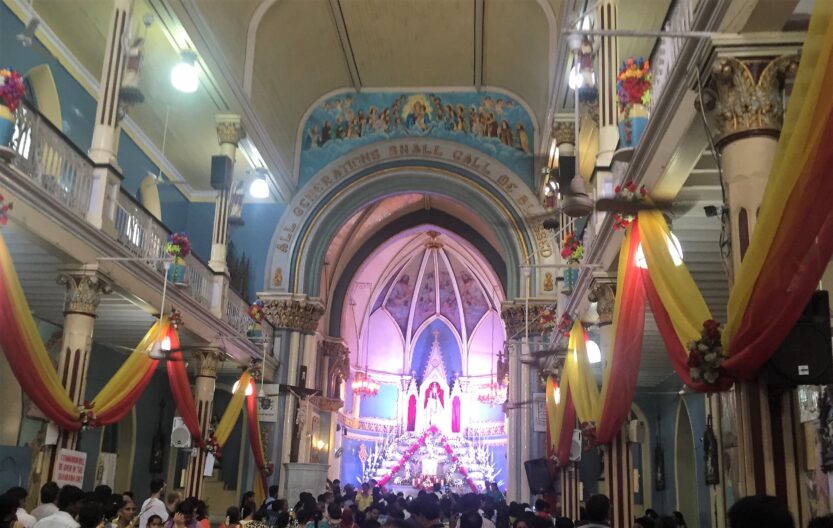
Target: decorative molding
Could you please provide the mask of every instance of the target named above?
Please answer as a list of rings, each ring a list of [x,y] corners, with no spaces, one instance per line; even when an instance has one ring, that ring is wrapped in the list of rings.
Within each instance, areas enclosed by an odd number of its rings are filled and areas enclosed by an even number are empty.
[[[225,143],[232,144],[237,147],[241,140],[246,137],[246,133],[239,115],[231,114],[217,115],[215,121],[219,144],[221,145]]]
[[[541,321],[541,315],[546,310],[555,311],[555,301],[530,301],[528,305],[529,313],[527,317],[527,305],[525,301],[517,301],[513,303],[504,303],[501,310],[501,317],[504,322],[508,339],[525,334],[528,321],[530,334],[542,334],[545,330]]]
[[[751,132],[768,135],[778,136],[783,123],[784,110],[782,94],[786,78],[796,74],[800,57],[796,53],[773,58],[746,58],[742,60],[732,57],[723,57],[716,60],[712,67],[711,85],[717,93],[714,110],[711,115],[716,125],[717,142],[719,146],[724,145],[731,140],[732,136]]]
[[[202,377],[215,378],[216,380],[220,361],[220,354],[218,350],[209,348],[195,350],[193,354],[197,361],[196,377]]]
[[[264,303],[264,310],[266,318],[276,329],[287,329],[309,334],[315,333],[320,319],[325,311],[324,306],[317,302],[303,301],[292,299],[269,300]]]
[[[64,314],[82,314],[95,317],[101,294],[109,294],[112,290],[110,284],[98,275],[95,269],[86,268],[79,270],[64,270],[59,273],[57,282],[66,287]]]
[[[576,141],[575,134],[575,121],[556,121],[554,124],[553,133],[557,146],[565,143],[575,145]]]
[[[318,395],[310,397],[310,401],[320,412],[336,412],[344,406],[344,401],[337,398],[329,398]]]

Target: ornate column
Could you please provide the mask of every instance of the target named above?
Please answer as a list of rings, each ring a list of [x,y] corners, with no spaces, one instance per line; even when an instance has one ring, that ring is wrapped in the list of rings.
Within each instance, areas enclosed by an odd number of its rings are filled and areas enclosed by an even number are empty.
[[[101,294],[111,292],[110,284],[99,274],[97,265],[87,265],[82,267],[62,270],[58,276],[58,282],[66,287],[63,332],[57,372],[70,398],[76,405],[81,406],[85,399],[87,373],[91,348],[94,322]],[[57,444],[53,446],[45,446],[33,462],[34,472],[40,476],[32,479],[45,483],[52,479],[57,448],[78,449],[79,433],[59,429]]]
[[[325,308],[319,301],[302,296],[288,296],[284,295],[263,295],[264,309],[267,319],[281,336],[281,348],[279,352],[282,363],[286,365],[287,383],[303,387],[311,386],[314,376],[315,354],[316,350],[315,333]],[[306,444],[305,452],[308,458],[310,440],[307,436],[309,429],[308,411],[309,405],[307,400],[300,401],[295,395],[288,395],[282,416],[283,432],[281,455],[282,470],[279,487],[287,491],[287,473],[292,464],[309,460],[300,457],[302,444]]]
[[[227,273],[226,254],[227,247],[228,229],[229,198],[230,188],[223,188],[218,190],[218,194],[215,209],[211,255],[209,265],[215,273]],[[231,161],[233,167],[236,157],[236,153],[239,142],[245,137],[245,133],[240,115],[226,114],[216,116],[216,127],[220,149],[220,154],[228,157]]]
[[[609,497],[612,511],[611,526],[616,527],[624,527],[632,525],[633,498],[631,452],[627,434],[627,423],[619,433],[610,443],[601,447],[604,471],[604,481],[600,483],[599,491]]]
[[[597,60],[599,76],[598,87],[599,95],[598,99],[599,115],[599,149],[597,157],[597,167],[610,167],[612,163],[612,156],[617,146],[619,138],[618,129],[618,110],[616,92],[618,65],[618,37],[612,36],[599,37],[600,43],[597,54]],[[612,31],[618,29],[618,8],[616,0],[603,0],[596,5],[596,20],[600,30],[608,30]]]
[[[796,71],[799,57],[794,54],[773,57],[771,48],[765,56],[737,58],[720,56],[713,65],[710,85],[717,95],[711,117],[714,128],[716,147],[721,155],[724,180],[726,187],[731,238],[731,268],[737,271],[749,245],[776,149],[784,112],[782,96],[785,78]],[[771,393],[762,380],[737,383],[730,392],[710,397],[708,406],[715,424],[725,423],[724,429],[716,432],[721,450],[721,488],[731,484],[734,497],[759,494],[779,495],[785,498],[791,511],[795,513],[800,525],[807,521],[806,491],[799,477],[803,447],[795,440],[803,438],[797,424],[797,399],[794,390],[784,394]],[[727,507],[725,490],[721,489],[714,499],[723,509]],[[725,464],[726,456],[732,460],[732,465]]]
[[[95,166],[87,218],[90,223],[99,228],[105,227],[105,220],[113,220],[115,202],[122,177],[117,167],[117,148],[120,130],[120,120],[119,97],[127,54],[126,48],[130,24],[130,17],[134,0],[115,0],[107,32],[107,43],[105,49],[97,103],[96,118],[89,155]]]
[[[321,437],[326,439],[328,447],[326,460],[319,454],[320,461],[329,465],[327,475],[330,480],[339,478],[340,474],[339,459],[334,455],[341,444],[341,435],[336,431],[337,425],[338,411],[343,407],[344,402],[341,398],[338,380],[345,380],[349,371],[349,351],[341,338],[327,337],[318,344],[320,363],[323,367],[319,379],[318,386],[323,391],[323,395],[311,398],[314,406],[322,413],[329,413],[329,431],[321,431]]]
[[[212,435],[211,424],[216,379],[219,362],[219,353],[213,349],[202,349],[194,353],[197,364],[197,374],[194,386],[194,395],[201,432],[204,439],[208,439]],[[189,459],[186,473],[185,496],[201,498],[204,477],[203,474],[208,453],[206,450],[195,446]]]

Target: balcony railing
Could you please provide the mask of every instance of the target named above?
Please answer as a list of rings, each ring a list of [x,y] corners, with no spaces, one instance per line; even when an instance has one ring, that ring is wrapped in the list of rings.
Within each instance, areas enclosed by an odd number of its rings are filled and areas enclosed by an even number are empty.
[[[87,156],[66,139],[60,131],[46,119],[31,109],[21,106],[18,110],[18,119],[12,142],[12,148],[17,154],[12,163],[19,170],[33,180],[48,194],[74,213],[82,217],[86,216],[89,208],[93,177],[93,165]]]
[[[50,196],[82,219],[86,218],[89,208],[95,167],[92,161],[47,119],[30,106],[22,105],[18,110],[16,127],[11,146],[16,154],[12,163],[19,171],[32,180]],[[114,238],[116,242],[160,276],[165,272],[160,260],[166,257],[165,246],[171,232],[128,193],[120,190],[116,195],[113,218],[105,218],[103,232]],[[205,309],[212,310],[212,289],[214,274],[207,264],[192,254],[186,257],[186,277],[184,291]],[[229,289],[225,310],[221,310],[223,317],[239,334],[245,336],[249,325],[248,306],[238,294]],[[271,347],[271,327],[267,324],[269,336],[268,342]]]

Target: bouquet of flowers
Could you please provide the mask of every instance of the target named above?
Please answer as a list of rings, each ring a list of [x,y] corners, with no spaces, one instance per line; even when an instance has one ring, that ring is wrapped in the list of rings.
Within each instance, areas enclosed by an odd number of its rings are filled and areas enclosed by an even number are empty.
[[[549,308],[545,308],[541,313],[539,317],[539,322],[544,332],[547,333],[553,330],[556,326],[555,320],[556,316],[555,311]]]
[[[13,70],[6,68],[0,68],[0,97],[0,104],[8,107],[10,111],[16,110],[25,94],[25,86],[19,73]]]
[[[264,302],[260,299],[258,299],[249,306],[248,314],[254,323],[259,324],[262,322],[265,316],[264,307]]]
[[[558,331],[564,336],[569,338],[572,326],[573,326],[573,321],[567,313],[563,313],[561,320],[558,325]]]
[[[175,328],[173,329],[179,330],[180,327],[184,325],[182,318],[182,315],[180,311],[172,307],[169,318],[170,324]]]
[[[190,243],[187,236],[183,231],[178,233],[172,233],[169,238],[165,248],[167,255],[177,258],[184,258],[191,253]]]
[[[649,62],[641,57],[637,59],[630,58],[625,61],[617,76],[617,95],[625,126],[626,141],[630,144],[632,129],[629,125],[631,111],[634,105],[640,104],[647,106],[650,101],[650,92],[652,81]]]
[[[621,185],[617,185],[614,189],[615,198],[635,202],[646,197],[648,192],[644,185],[638,187],[633,181],[629,181]],[[635,217],[630,214],[625,214],[613,213],[614,227],[615,230],[623,230],[628,228]]]
[[[573,232],[569,232],[565,237],[562,247],[561,253],[561,257],[569,263],[578,263],[584,255],[584,247],[580,240],[575,235]]]
[[[711,319],[704,321],[700,339],[693,341],[688,345],[689,351],[688,361],[689,373],[693,381],[714,385],[718,384],[725,375],[721,365],[727,356],[722,346],[720,325],[717,321]]]
[[[8,219],[8,214],[7,216],[8,211],[13,209],[13,203],[4,204],[4,196],[0,193],[0,226],[6,226]]]

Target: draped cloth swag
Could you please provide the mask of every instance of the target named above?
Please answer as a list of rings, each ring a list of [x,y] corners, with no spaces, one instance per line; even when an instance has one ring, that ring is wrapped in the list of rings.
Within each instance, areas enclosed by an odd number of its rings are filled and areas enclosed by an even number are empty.
[[[249,384],[251,388],[250,394],[247,398],[247,421],[248,433],[250,444],[253,454],[257,471],[254,477],[254,483],[255,499],[257,504],[261,503],[266,499],[267,481],[267,477],[265,473],[267,469],[266,459],[262,441],[258,411],[258,400],[254,383],[250,379]]]
[[[100,426],[118,422],[133,407],[151,379],[158,362],[148,356],[150,349],[159,336],[171,332],[170,326],[166,318],[153,325],[125,362],[110,380],[85,408],[77,408],[64,389],[41,338],[20,284],[15,268],[2,234],[0,234],[0,328],[0,346],[6,355],[11,368],[22,389],[44,415],[65,430],[75,431],[81,428],[85,421],[87,426]]]

